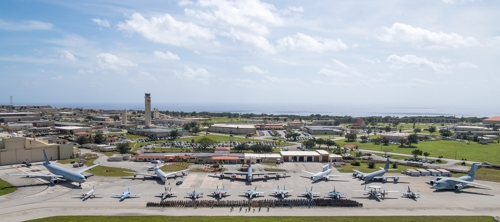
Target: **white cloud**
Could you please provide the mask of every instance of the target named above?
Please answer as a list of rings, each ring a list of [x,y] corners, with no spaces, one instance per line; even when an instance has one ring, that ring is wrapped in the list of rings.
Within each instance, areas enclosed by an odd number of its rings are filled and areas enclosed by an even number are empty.
[[[337,65],[343,68],[347,69],[348,68],[347,65],[346,65],[343,63],[335,59],[332,59],[333,62]]]
[[[52,80],[61,80],[64,78],[60,75],[55,75],[57,76],[53,76],[48,79]]]
[[[108,27],[109,29],[110,25],[109,23],[106,19],[102,20],[98,18],[95,18],[91,20],[100,26],[103,27]]]
[[[23,31],[44,30],[49,30],[52,28],[52,24],[50,23],[43,22],[30,20],[28,21],[14,22],[8,22],[0,19],[0,30],[17,31]]]
[[[266,70],[262,70],[258,67],[254,65],[251,65],[243,67],[243,71],[248,73],[252,73],[265,74],[269,72]]]
[[[347,76],[347,75],[341,72],[337,71],[330,70],[328,69],[323,69],[325,68],[321,69],[318,73],[326,77],[343,77]]]
[[[138,75],[139,79],[143,80],[156,81],[158,80],[151,74],[147,72],[143,71],[139,72]]]
[[[443,64],[430,61],[425,58],[418,57],[415,55],[410,55],[398,56],[393,54],[386,59],[387,62],[391,62],[393,68],[402,68],[403,65],[415,65],[421,67],[425,67],[435,71],[436,72],[445,72],[447,71],[447,67]]]
[[[180,60],[180,57],[178,55],[174,54],[169,51],[168,51],[165,53],[158,51],[154,51],[154,55],[159,58],[167,60]]]
[[[214,38],[214,36],[210,30],[199,26],[190,22],[183,22],[175,20],[169,13],[162,16],[154,17],[147,19],[138,13],[134,13],[129,20],[117,24],[119,30],[122,30],[131,33],[137,32],[145,38],[152,41],[166,44],[179,46],[188,45],[191,43],[191,39],[198,39],[209,40]]]
[[[377,58],[373,60],[361,57],[358,58],[363,62],[373,64],[381,63],[381,61]]]
[[[284,25],[284,20],[274,5],[262,2],[258,0],[232,1],[216,0],[200,0],[195,5],[199,8],[189,8],[185,9],[185,14],[199,19],[203,22],[214,26],[215,29],[221,30],[221,34],[253,46],[267,53],[275,53],[274,48],[265,37],[270,35],[269,27],[274,26],[280,26]],[[295,7],[294,10],[301,10]]]
[[[304,9],[301,7],[292,6],[288,6],[288,10],[292,11],[293,12],[304,12]]]
[[[113,70],[118,71],[116,70],[121,70],[125,67],[133,67],[138,65],[128,60],[120,58],[112,54],[108,53],[100,53],[97,57],[95,61],[95,64],[98,69],[105,70]]]
[[[464,62],[460,63],[458,65],[454,66],[454,68],[463,69],[477,69],[478,67],[478,66],[469,62]]]
[[[452,5],[456,3],[462,3],[469,2],[473,2],[476,0],[442,0],[444,3]]]
[[[281,39],[277,40],[277,44],[278,44],[277,48],[283,51],[286,50],[293,50],[302,51],[317,52],[332,51],[336,51],[349,48],[348,46],[339,39],[335,40],[325,38],[317,37],[313,37],[306,35],[302,33],[298,33],[293,36],[288,36]]]
[[[180,0],[178,4],[181,6],[193,5],[192,4],[194,3],[192,1],[188,0]]]
[[[381,40],[387,42],[400,42],[411,43],[414,47],[421,48],[434,48],[455,47],[453,48],[462,47],[467,47],[472,46],[477,44],[477,40],[472,37],[464,37],[455,33],[434,32],[424,29],[400,23],[394,23],[391,28],[384,27],[386,34],[378,37]]]
[[[300,80],[295,78],[296,79],[286,78],[281,78],[273,76],[265,76],[266,81],[264,81],[264,82],[268,81],[274,83],[278,83],[282,84],[287,83],[297,83],[301,82]]]
[[[211,74],[205,69],[201,68],[199,68],[195,70],[187,66],[186,65],[183,72],[175,71],[174,72],[175,76],[180,79],[191,80],[195,80],[207,83],[209,78],[213,78],[215,76]]]
[[[76,61],[76,57],[75,59],[74,55],[67,51],[63,51],[62,55],[61,53],[61,58],[65,59],[66,60],[72,61]]]

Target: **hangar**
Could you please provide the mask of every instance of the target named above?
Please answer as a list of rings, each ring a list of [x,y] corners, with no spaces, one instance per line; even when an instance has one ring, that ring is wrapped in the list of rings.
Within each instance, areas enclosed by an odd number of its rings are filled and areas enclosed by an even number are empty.
[[[43,148],[46,152],[49,160],[55,160],[73,158],[73,145],[69,144],[50,144],[44,141],[23,137],[12,137],[10,138],[4,138],[0,140],[0,165],[19,164],[19,160],[28,160],[28,162],[37,162],[44,161]]]

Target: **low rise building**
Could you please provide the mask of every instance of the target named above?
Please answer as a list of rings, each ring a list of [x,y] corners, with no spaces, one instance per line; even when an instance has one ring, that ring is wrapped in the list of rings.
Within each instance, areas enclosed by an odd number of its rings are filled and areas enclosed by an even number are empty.
[[[341,134],[345,131],[339,126],[304,126],[303,129],[310,134],[327,134],[336,135]]]
[[[208,129],[209,132],[223,133],[238,134],[242,134],[255,133],[256,129],[254,125],[238,124],[212,124]]]
[[[73,145],[69,144],[51,144],[47,143],[42,140],[34,139],[23,137],[12,137],[10,138],[4,138],[0,140],[0,165],[18,164],[20,160],[28,160],[28,162],[37,162],[44,161],[43,150],[47,153],[47,157],[51,160],[55,160],[73,158],[74,156],[73,149]]]
[[[500,116],[494,116],[483,120],[483,125],[491,126],[496,125],[496,126],[500,126]]]

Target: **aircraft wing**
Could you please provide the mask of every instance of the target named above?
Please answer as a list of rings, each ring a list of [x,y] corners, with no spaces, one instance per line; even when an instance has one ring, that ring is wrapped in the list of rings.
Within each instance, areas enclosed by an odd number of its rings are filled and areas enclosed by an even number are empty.
[[[84,168],[74,171],[75,173],[79,173],[80,174],[99,165],[100,164],[95,164],[95,165],[88,167]]]
[[[223,174],[231,174],[244,175],[248,175],[248,172],[233,171],[225,171],[227,172],[223,172]],[[254,174],[253,172],[252,174]]]
[[[270,175],[275,175],[278,173],[274,172],[252,172],[252,175],[267,175],[265,174]]]
[[[110,197],[115,198],[121,198],[121,194],[114,194]]]
[[[255,195],[265,194],[265,192],[254,192]]]
[[[493,187],[486,185],[481,184],[473,182],[471,182],[463,180],[456,178],[447,178],[447,180],[463,183],[473,185],[481,186],[490,188],[494,188]]]
[[[358,174],[362,175],[366,175],[362,172],[357,170],[352,170]]]
[[[13,176],[22,176],[32,178],[63,178],[63,176],[62,175],[46,174],[8,174],[6,175]]]
[[[407,176],[401,176],[397,175],[399,176],[381,176],[373,177],[373,179],[378,179],[389,178],[393,179],[394,178],[409,177]]]
[[[301,171],[309,174],[313,175],[317,174],[315,173],[309,172],[304,170]]]
[[[142,195],[140,194],[131,194],[127,197],[132,198],[138,198]]]
[[[141,173],[133,173],[136,175],[140,175],[152,177],[157,177],[157,175],[155,174]]]
[[[178,174],[179,173],[185,172],[190,170],[189,169],[185,169],[187,170],[183,170],[174,172],[167,172],[165,173],[167,177]]]

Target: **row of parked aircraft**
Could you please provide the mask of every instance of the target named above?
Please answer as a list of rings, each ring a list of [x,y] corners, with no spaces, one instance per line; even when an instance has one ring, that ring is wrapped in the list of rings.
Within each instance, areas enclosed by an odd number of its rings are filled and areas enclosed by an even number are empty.
[[[99,164],[73,171],[60,167],[50,163],[44,149],[43,151],[45,161],[43,164],[51,174],[9,174],[12,176],[24,176],[30,178],[46,178],[53,184],[57,184],[59,179],[64,179],[68,181],[78,182],[79,186],[88,179],[82,173],[99,165]],[[473,185],[491,188],[493,187],[473,182],[474,181],[476,172],[479,166],[479,163],[473,163],[468,173],[468,175],[457,178],[447,177],[436,177],[430,183],[434,189],[438,190],[449,189],[460,190],[469,185]],[[222,179],[227,175],[235,180],[239,176],[245,176],[247,181],[251,182],[255,180],[254,176],[263,176],[264,180],[270,177],[281,178],[289,177],[285,173],[281,174],[274,172],[253,172],[252,166],[249,166],[246,172],[234,171],[227,171],[219,174]],[[405,176],[384,176],[389,170],[389,158],[387,158],[384,168],[371,173],[364,173],[357,170],[354,170],[353,176],[362,180],[366,183],[373,180],[381,180],[385,182],[389,179],[393,179],[394,183],[398,181],[400,177],[407,177]],[[146,173],[134,173],[134,178],[138,175],[142,175],[145,177],[157,178],[164,182],[169,178],[175,178],[179,176],[185,176],[188,169],[184,170],[166,173],[162,171],[158,165],[153,166],[147,166],[149,171],[150,170],[154,171],[154,174]],[[322,171],[315,173],[304,171],[303,172],[310,174],[310,178],[312,181],[327,180],[331,177],[337,177],[345,175],[331,175],[333,164],[331,159],[329,164],[324,166],[323,167]]]

